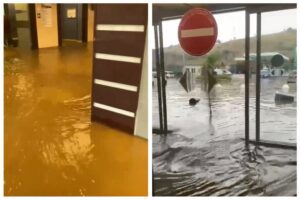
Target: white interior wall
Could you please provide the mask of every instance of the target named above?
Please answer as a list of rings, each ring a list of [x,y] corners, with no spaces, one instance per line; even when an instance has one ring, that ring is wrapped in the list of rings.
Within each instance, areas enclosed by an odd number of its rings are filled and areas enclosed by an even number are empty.
[[[136,115],[135,131],[135,135],[148,139],[148,41],[147,43],[148,39],[147,33],[146,35],[145,46],[143,63],[142,70],[141,80],[140,85],[139,96],[138,107]]]

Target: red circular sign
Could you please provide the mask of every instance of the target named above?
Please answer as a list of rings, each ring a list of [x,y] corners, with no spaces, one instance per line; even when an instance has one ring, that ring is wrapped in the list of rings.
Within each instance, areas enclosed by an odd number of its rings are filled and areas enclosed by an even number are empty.
[[[200,56],[205,54],[209,52],[213,47],[216,41],[218,32],[217,28],[217,24],[212,14],[208,11],[204,9],[200,8],[194,8],[185,13],[179,25],[178,32],[178,36],[180,44],[184,51],[189,54],[195,56]]]

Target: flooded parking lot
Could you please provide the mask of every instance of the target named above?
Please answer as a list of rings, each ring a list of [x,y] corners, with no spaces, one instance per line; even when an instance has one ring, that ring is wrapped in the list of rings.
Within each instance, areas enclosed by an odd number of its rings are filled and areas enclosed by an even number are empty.
[[[209,111],[207,95],[201,91],[198,82],[195,90],[187,94],[176,79],[168,79],[166,90],[168,117],[168,128],[174,132],[165,136],[153,134],[153,147],[154,189],[155,195],[161,196],[168,195],[193,195],[197,196],[218,195],[296,195],[296,151],[276,148],[250,146],[249,150],[245,148],[243,139],[245,134],[244,111],[244,75],[233,75],[232,80],[223,82],[213,89],[212,108],[212,124],[209,123]],[[276,91],[282,91],[282,85],[286,83],[287,77],[261,79],[261,139],[283,142],[296,143],[296,102],[289,104],[276,105],[274,101]],[[250,138],[254,139],[255,135],[255,76],[252,76],[250,87]],[[159,128],[157,89],[155,84],[153,88],[153,128]],[[200,98],[200,102],[194,106],[190,106],[188,102],[189,98]],[[289,84],[289,93],[296,96],[296,84]]]

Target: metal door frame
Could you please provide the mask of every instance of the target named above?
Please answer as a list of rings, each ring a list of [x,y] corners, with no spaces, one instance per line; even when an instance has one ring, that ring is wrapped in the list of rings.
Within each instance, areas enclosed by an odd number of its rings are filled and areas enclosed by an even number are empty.
[[[225,13],[244,10],[245,12],[245,146],[248,147],[250,143],[257,145],[261,145],[265,146],[282,148],[293,149],[297,149],[297,145],[293,143],[275,142],[276,141],[261,140],[260,133],[260,102],[261,82],[260,78],[261,58],[261,14],[265,12],[277,11],[281,10],[297,8],[297,4],[245,4],[245,7],[242,7],[237,10],[236,8],[222,10],[220,11],[212,11],[213,14]],[[165,18],[153,16],[157,19],[153,23],[154,28],[155,42],[155,55],[156,59],[157,81],[158,92],[159,114],[159,118],[160,126],[158,134],[168,134],[167,113],[166,93],[165,84],[165,74],[164,57],[162,23],[164,21],[178,19],[180,19],[183,15],[177,16],[179,15]],[[249,90],[250,68],[250,21],[250,14],[254,14],[257,13],[257,39],[256,43],[257,47],[256,52],[256,64],[257,62],[256,71],[256,121],[255,140],[250,140],[249,135],[250,114],[249,111]]]
[[[277,6],[273,6],[272,5],[262,7],[252,6],[247,7],[245,11],[245,16],[246,24],[245,31],[246,29],[245,38],[245,66],[246,70],[245,75],[245,144],[248,148],[249,143],[257,145],[289,149],[297,150],[297,143],[278,142],[269,140],[262,140],[260,133],[260,105],[261,97],[260,99],[261,91],[261,31],[261,24],[262,16],[261,18],[262,13],[297,8],[295,4],[284,4],[281,6],[275,5]],[[250,14],[256,14],[256,58],[256,100],[255,104],[256,108],[255,113],[256,126],[255,133],[255,140],[249,140],[249,126],[250,122],[249,115],[250,117],[249,108],[249,98],[250,98],[249,94],[250,66]]]

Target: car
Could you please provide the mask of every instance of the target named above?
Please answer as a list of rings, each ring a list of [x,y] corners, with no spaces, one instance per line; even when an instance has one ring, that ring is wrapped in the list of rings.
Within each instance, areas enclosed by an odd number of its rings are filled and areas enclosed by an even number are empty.
[[[175,74],[171,71],[165,71],[165,77],[168,78],[174,78],[175,76]]]
[[[261,78],[268,78],[272,76],[271,70],[268,68],[264,67],[261,71]]]
[[[294,70],[290,73],[289,73],[287,81],[287,83],[296,83],[297,79],[297,72],[298,71]]]

